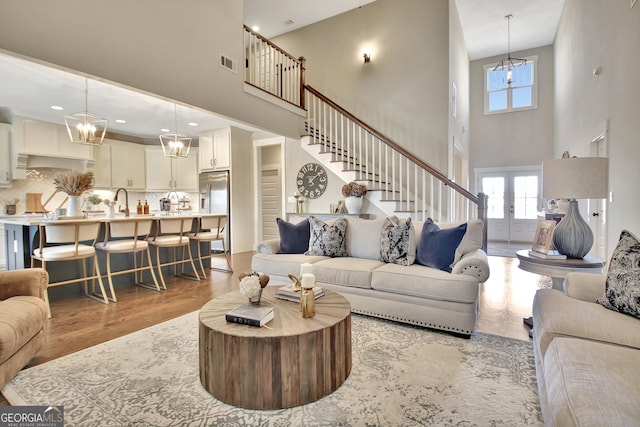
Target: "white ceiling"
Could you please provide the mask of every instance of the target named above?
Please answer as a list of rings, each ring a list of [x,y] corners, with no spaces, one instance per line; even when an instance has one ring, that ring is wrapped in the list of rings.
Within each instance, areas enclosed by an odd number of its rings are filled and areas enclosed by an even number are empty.
[[[470,60],[480,59],[507,53],[508,40],[506,15],[513,15],[510,25],[511,52],[553,44],[560,17],[565,0],[455,0],[459,15]]]
[[[552,44],[562,8],[565,0],[455,0],[458,9],[469,54],[471,60],[502,54],[507,50],[507,29],[505,15],[514,14],[511,23],[511,46],[513,51]],[[14,115],[20,115],[63,124],[63,115],[84,111],[84,76],[53,68],[0,53],[0,107],[9,107]],[[162,99],[127,88],[96,80],[89,79],[89,110],[109,120],[108,132],[156,141],[163,127],[175,131],[173,116],[174,105],[170,100]],[[245,0],[245,22],[248,26],[259,25],[261,34],[270,37],[290,31],[370,3],[375,0]],[[194,137],[201,131],[233,125],[250,130],[254,130],[247,126],[210,113],[178,105],[178,131]],[[64,107],[63,112],[51,110],[52,104]],[[115,119],[124,119],[128,123],[122,124],[116,123]],[[197,127],[187,126],[188,121],[198,123]]]

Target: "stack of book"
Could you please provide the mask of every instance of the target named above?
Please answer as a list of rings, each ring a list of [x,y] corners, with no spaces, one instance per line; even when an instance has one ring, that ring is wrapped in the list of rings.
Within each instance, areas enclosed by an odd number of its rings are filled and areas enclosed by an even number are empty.
[[[530,256],[543,259],[553,259],[562,260],[567,259],[566,255],[561,254],[556,250],[550,250],[545,253],[530,250],[529,253]]]
[[[303,291],[297,291],[297,292],[293,290],[293,285],[286,286],[279,287],[275,295],[276,298],[287,300],[295,302],[299,302],[301,293]],[[324,296],[324,290],[320,287],[314,287],[313,289],[314,295],[314,300]]]
[[[225,317],[227,322],[232,322],[254,326],[261,327],[275,318],[274,308],[269,306],[263,306],[245,305],[243,304],[228,312]]]

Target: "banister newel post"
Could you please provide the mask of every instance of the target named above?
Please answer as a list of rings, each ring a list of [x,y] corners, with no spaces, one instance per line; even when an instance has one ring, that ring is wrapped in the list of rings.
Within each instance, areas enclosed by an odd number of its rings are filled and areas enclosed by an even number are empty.
[[[487,213],[488,195],[482,192],[479,192],[477,198],[478,196],[477,215],[478,219],[483,220],[483,239],[482,248],[485,252],[487,251],[488,229]]]
[[[306,59],[302,56],[297,59],[298,60],[300,64],[300,89],[299,87],[300,93],[300,107],[304,109],[305,107],[305,65]]]

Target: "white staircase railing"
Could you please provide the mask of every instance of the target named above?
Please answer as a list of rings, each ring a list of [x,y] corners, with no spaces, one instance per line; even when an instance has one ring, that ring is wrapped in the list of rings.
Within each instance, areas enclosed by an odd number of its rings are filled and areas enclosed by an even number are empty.
[[[297,59],[245,25],[244,29],[245,71],[245,81],[251,85],[299,107],[304,106],[304,93],[302,89],[304,85],[305,59],[301,57]]]
[[[486,196],[481,193],[476,196],[449,179],[446,176],[363,122],[310,86],[306,85],[304,97],[306,101],[307,119],[307,129],[311,144],[320,146],[319,153],[330,153],[330,162],[338,162],[343,172],[348,173],[357,181],[367,184],[369,191],[367,195],[379,193],[377,199],[380,204],[390,204],[394,213],[400,216],[411,216],[415,219],[424,219],[430,217],[439,222],[464,221],[475,218],[482,219],[486,223]],[[383,211],[388,212],[390,208],[380,207]]]

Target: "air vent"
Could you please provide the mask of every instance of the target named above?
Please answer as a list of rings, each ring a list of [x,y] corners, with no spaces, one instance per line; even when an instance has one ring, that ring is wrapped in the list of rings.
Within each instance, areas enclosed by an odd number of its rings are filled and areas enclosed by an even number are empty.
[[[234,60],[222,54],[220,54],[220,66],[227,69],[232,72],[237,73],[237,61]]]

